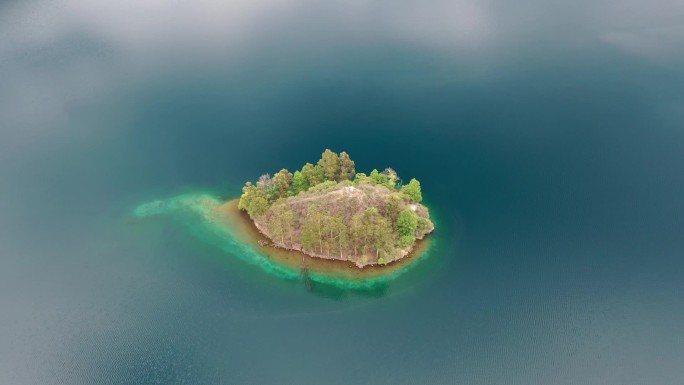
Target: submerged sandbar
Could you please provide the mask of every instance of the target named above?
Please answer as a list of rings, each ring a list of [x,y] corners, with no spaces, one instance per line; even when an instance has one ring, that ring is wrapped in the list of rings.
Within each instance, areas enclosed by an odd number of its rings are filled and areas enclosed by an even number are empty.
[[[371,289],[392,281],[415,266],[427,256],[432,242],[427,240],[417,242],[413,252],[404,258],[384,265],[374,266],[370,265],[360,269],[349,261],[327,260],[311,257],[296,251],[279,249],[259,244],[263,237],[252,221],[237,207],[238,199],[225,201],[210,193],[197,192],[184,194],[163,199],[155,200],[140,204],[132,210],[133,217],[139,220],[157,217],[166,217],[183,225],[199,241],[213,245],[224,252],[256,267],[271,275],[288,280],[302,280],[329,285],[344,289]]]
[[[361,280],[393,275],[406,268],[421,258],[429,248],[430,242],[429,238],[418,240],[409,254],[402,258],[384,265],[369,265],[360,269],[351,261],[316,258],[296,250],[288,250],[273,245],[268,237],[260,231],[246,213],[238,208],[238,199],[232,199],[215,208],[220,215],[232,229],[232,234],[240,241],[263,253],[275,262],[299,270],[307,269],[308,271],[351,280]]]

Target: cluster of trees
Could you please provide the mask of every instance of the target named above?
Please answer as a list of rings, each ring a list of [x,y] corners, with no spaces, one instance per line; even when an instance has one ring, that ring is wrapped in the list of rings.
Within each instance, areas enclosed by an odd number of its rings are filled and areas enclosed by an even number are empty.
[[[413,178],[407,185],[402,185],[402,182],[395,171],[391,168],[386,168],[382,173],[375,169],[371,171],[370,175],[368,175],[361,173],[356,174],[353,180],[355,184],[366,183],[373,183],[378,185],[382,185],[393,191],[397,190],[401,192],[407,200],[413,203],[420,203],[422,200],[422,195],[420,183],[417,179]]]
[[[391,257],[394,251],[394,242],[391,225],[379,212],[377,208],[373,207],[353,216],[350,222],[346,224],[342,217],[326,215],[317,206],[311,206],[307,215],[303,222],[301,234],[301,245],[304,250],[319,254],[334,255],[339,255],[340,259],[347,259],[353,256],[375,254],[376,259],[383,258],[387,259]]]
[[[412,245],[415,241],[415,233],[417,217],[411,210],[403,210],[397,223],[392,223],[375,207],[368,208],[361,213],[354,214],[348,223],[342,216],[330,215],[325,213],[320,206],[314,204],[308,208],[306,216],[300,220],[301,229],[297,235],[294,230],[296,226],[296,220],[293,212],[286,202],[281,201],[276,203],[265,218],[261,218],[268,229],[272,238],[283,246],[293,248],[300,247],[305,251],[315,254],[337,256],[341,259],[349,259],[356,257],[366,258],[363,263],[367,263],[367,255],[374,255],[376,260],[382,263],[391,261],[396,254],[398,245],[403,248]],[[396,227],[401,228],[400,234],[411,232],[410,237],[404,238],[397,244]],[[406,225],[405,221],[411,222]]]
[[[268,174],[262,175],[255,185],[248,181],[243,188],[243,194],[240,200],[240,209],[247,211],[252,218],[260,216],[267,210],[269,206],[279,199],[294,196],[311,188],[327,181],[339,182],[345,180],[352,180],[356,174],[355,163],[346,152],[336,153],[327,148],[316,165],[307,162],[301,169],[292,173],[286,169],[282,169],[272,177]]]
[[[238,207],[245,211],[259,224],[265,226],[271,239],[285,247],[298,248],[313,254],[337,256],[341,259],[360,258],[366,263],[369,256],[382,263],[392,260],[400,250],[412,246],[417,237],[421,238],[433,227],[427,216],[427,209],[417,204],[422,201],[421,185],[415,178],[404,186],[394,169],[388,168],[381,172],[374,170],[368,175],[356,172],[355,163],[346,152],[337,154],[327,149],[316,164],[307,163],[293,174],[286,169],[281,170],[272,177],[268,174],[262,175],[256,183],[246,182]],[[295,213],[288,198],[307,191],[306,197],[319,196],[333,190],[352,185],[371,191],[380,191],[381,203],[355,209],[347,208],[347,214],[337,214],[323,203],[315,202]],[[420,215],[416,214],[417,205],[426,210]],[[387,189],[372,188],[366,184],[383,186]]]
[[[372,183],[385,186],[391,190],[399,190],[407,200],[413,203],[420,203],[422,199],[421,189],[419,181],[414,178],[406,185],[402,185],[401,180],[393,169],[389,168],[380,173],[376,168],[368,175],[361,173],[356,173],[355,163],[346,152],[336,153],[327,148],[316,164],[306,163],[301,169],[292,173],[286,169],[282,169],[272,177],[268,174],[262,175],[256,183],[247,182],[243,189],[243,193],[240,200],[240,209],[247,211],[251,218],[258,217],[265,213],[269,206],[279,199],[290,197],[306,191],[322,183],[329,182],[351,181],[355,184]]]

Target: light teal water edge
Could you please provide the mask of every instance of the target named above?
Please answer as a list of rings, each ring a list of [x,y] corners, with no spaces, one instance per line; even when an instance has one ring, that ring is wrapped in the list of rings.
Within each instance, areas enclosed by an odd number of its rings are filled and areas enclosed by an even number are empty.
[[[224,202],[213,194],[202,192],[200,193],[187,193],[164,199],[150,201],[139,205],[132,210],[132,215],[136,218],[142,220],[146,218],[164,216],[184,226],[191,235],[202,242],[218,248],[230,256],[234,256],[245,262],[258,267],[263,271],[273,276],[286,280],[303,280],[301,271],[285,264],[275,261],[251,246],[238,240],[228,222],[219,214],[218,207]],[[434,246],[434,240],[423,255],[400,269],[390,272],[386,275],[369,278],[353,279],[332,274],[312,271],[308,274],[309,279],[316,283],[333,286],[340,289],[357,290],[369,290],[377,288],[397,279],[429,257],[431,250]]]

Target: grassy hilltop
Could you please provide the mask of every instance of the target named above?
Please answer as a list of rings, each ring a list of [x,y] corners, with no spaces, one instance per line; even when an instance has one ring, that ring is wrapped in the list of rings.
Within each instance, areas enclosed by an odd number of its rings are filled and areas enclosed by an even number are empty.
[[[415,178],[403,186],[395,171],[389,168],[382,172],[374,170],[368,175],[355,172],[355,164],[344,151],[339,155],[327,149],[316,165],[309,163],[293,174],[284,168],[272,177],[268,174],[262,175],[256,184],[246,182],[238,207],[247,212],[258,228],[278,247],[299,250],[311,256],[329,259],[350,260],[360,267],[370,264],[384,264],[406,256],[414,246],[416,239],[421,239],[434,229],[427,207],[420,204],[422,197],[420,184]]]

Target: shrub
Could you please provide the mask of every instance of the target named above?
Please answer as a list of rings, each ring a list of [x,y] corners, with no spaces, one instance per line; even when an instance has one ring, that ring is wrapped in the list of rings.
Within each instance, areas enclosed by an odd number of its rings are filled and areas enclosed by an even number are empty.
[[[327,192],[332,190],[336,187],[337,183],[338,182],[332,181],[326,181],[314,186],[309,188],[308,192],[313,193],[320,193]]]
[[[428,231],[432,226],[432,222],[428,218],[418,217],[416,232],[416,237],[420,238],[424,237]]]
[[[416,239],[415,236],[411,235],[405,235],[400,237],[399,242],[399,246],[403,248],[413,245]]]
[[[422,200],[422,195],[420,182],[414,178],[410,180],[409,184],[402,187],[402,192],[408,196],[411,202],[416,203],[420,203]]]
[[[406,209],[402,210],[396,222],[396,227],[398,231],[401,236],[406,236],[410,235],[414,237],[418,223],[418,219],[415,213],[409,208],[404,208]]]

